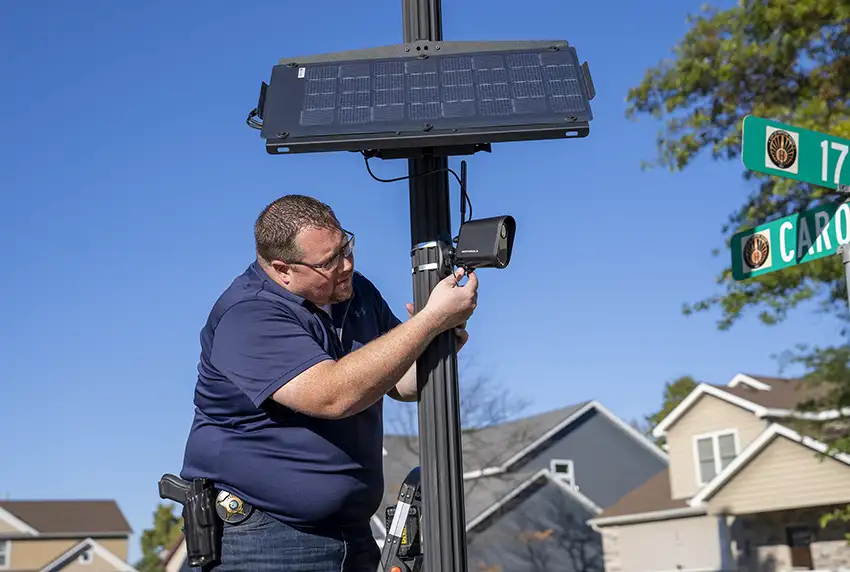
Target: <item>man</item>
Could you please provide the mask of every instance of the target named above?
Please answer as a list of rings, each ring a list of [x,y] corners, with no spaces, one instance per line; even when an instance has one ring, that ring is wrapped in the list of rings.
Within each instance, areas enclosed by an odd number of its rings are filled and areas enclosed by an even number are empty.
[[[379,507],[383,492],[383,442],[382,399],[385,394],[403,402],[417,400],[415,361],[436,336],[455,327],[465,342],[464,324],[476,308],[478,280],[473,272],[461,287],[462,270],[438,283],[422,310],[401,324],[373,284],[353,268],[354,235],[343,229],[329,206],[307,196],[288,195],[265,207],[255,224],[256,261],[228,287],[215,304],[202,331],[198,381],[195,396],[195,415],[186,447],[182,478],[206,477],[247,507],[247,518],[238,512],[223,523],[221,561],[215,571],[377,571],[379,553],[368,522]]]

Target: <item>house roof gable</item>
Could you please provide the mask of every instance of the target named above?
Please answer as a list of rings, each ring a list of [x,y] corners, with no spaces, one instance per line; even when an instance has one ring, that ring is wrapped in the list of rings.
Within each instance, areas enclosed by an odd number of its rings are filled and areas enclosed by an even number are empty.
[[[786,426],[774,422],[752,442],[726,467],[704,486],[687,502],[690,507],[700,507],[714,496],[752,461],[771,443],[777,438],[785,438],[821,454],[827,454],[829,450],[828,446],[821,442],[802,435]],[[840,454],[829,455],[836,460],[850,466],[850,455]]]
[[[735,395],[716,386],[704,383],[699,383],[697,387],[670,412],[653,430],[653,436],[658,437],[665,436],[668,429],[686,414],[705,394],[722,400],[747,410],[758,416],[766,415],[767,409],[747,399]]]
[[[663,437],[671,426],[688,413],[692,406],[704,395],[708,395],[745,409],[759,417],[797,417],[821,419],[828,419],[836,412],[822,412],[807,414],[796,412],[798,405],[807,399],[820,395],[824,389],[803,380],[760,376],[738,373],[726,386],[701,383],[657,425],[653,432],[654,437]]]
[[[118,557],[95,540],[91,538],[86,538],[56,558],[46,566],[42,568],[39,572],[55,572],[61,570],[70,564],[80,555],[86,550],[90,550],[96,555],[104,560],[121,572],[137,572],[136,569]]]
[[[530,487],[544,478],[554,484],[563,492],[577,501],[594,514],[599,514],[602,509],[586,496],[577,490],[563,483],[547,469],[542,469],[530,475],[524,475],[524,479],[495,502],[467,522],[466,530],[471,531],[485,521],[490,516],[520,495]]]

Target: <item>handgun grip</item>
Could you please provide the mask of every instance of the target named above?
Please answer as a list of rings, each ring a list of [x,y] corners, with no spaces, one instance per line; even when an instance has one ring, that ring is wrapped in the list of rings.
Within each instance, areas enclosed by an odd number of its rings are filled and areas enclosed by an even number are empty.
[[[187,496],[190,490],[190,483],[173,474],[164,474],[159,481],[159,494],[161,498],[171,500],[181,504],[185,504]]]

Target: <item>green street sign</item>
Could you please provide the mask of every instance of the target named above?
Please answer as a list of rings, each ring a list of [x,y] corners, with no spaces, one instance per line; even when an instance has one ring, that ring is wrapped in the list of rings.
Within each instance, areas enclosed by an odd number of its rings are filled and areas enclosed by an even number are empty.
[[[731,243],[732,259],[732,272],[734,280],[742,280],[801,264],[838,253],[839,247],[850,243],[850,204],[846,203],[834,204],[830,203],[734,234]]]
[[[742,151],[742,160],[745,167],[751,170],[777,176],[794,179],[816,185],[837,189],[839,185],[850,185],[850,141],[822,133],[787,125],[774,121],[748,115],[743,120]]]

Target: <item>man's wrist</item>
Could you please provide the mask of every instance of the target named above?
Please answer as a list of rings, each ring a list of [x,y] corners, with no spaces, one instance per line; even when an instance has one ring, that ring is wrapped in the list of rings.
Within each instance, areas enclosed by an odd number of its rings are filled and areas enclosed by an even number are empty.
[[[426,306],[412,317],[411,320],[417,320],[422,321],[424,325],[431,333],[434,338],[446,329],[444,323],[445,321],[439,313],[426,305]]]

